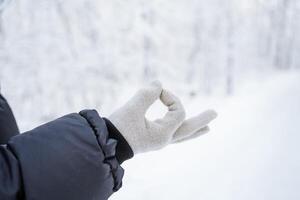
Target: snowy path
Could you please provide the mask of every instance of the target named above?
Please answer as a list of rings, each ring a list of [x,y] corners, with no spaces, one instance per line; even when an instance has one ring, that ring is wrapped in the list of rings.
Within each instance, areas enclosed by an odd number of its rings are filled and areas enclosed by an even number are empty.
[[[187,106],[188,114],[196,113],[195,105],[200,104],[199,111],[208,105],[216,107],[219,113],[218,119],[214,122],[211,133],[200,138],[200,139],[183,144],[171,146],[162,151],[137,156],[125,164],[126,173],[123,188],[110,199],[117,200],[141,200],[156,200],[185,199],[194,200],[198,199],[211,200],[254,200],[279,200],[286,199],[293,200],[300,199],[300,158],[299,154],[300,130],[300,75],[296,73],[291,75],[280,75],[266,82],[243,88],[246,89],[234,98],[212,101],[202,100],[204,103],[196,103],[196,100],[184,102]]]

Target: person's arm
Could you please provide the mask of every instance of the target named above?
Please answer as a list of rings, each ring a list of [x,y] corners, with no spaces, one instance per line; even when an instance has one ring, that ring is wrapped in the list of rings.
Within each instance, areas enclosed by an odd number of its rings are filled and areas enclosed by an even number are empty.
[[[185,111],[179,99],[169,92],[163,89],[161,84],[157,82],[139,91],[124,105],[107,118],[101,118],[95,110],[86,110],[79,113],[70,114],[10,139],[7,145],[0,147],[0,186],[0,199],[7,200],[40,199],[45,200],[86,200],[91,199],[104,200],[121,187],[124,171],[119,164],[136,154],[160,149],[170,144],[190,140],[208,132],[208,125],[217,115],[215,111],[209,110],[194,117],[185,120]],[[158,98],[169,108],[164,118],[153,121],[148,120],[145,116],[147,110]]]
[[[134,155],[126,140],[120,140],[119,142],[111,137],[108,128],[114,137],[120,137],[118,132],[114,132],[112,128],[106,125],[105,121],[98,114],[95,110],[86,110],[79,113],[70,114],[36,128],[30,131],[11,138],[7,145],[0,146],[0,199],[7,200],[31,199],[52,200],[65,200],[69,199],[76,200],[82,200],[93,199],[102,200],[107,199],[110,195],[121,187],[124,171],[119,164]],[[116,156],[121,148],[122,156]]]
[[[4,97],[0,93],[0,144],[6,144],[10,138],[14,136],[19,134],[19,130],[14,116],[12,111],[8,103]]]

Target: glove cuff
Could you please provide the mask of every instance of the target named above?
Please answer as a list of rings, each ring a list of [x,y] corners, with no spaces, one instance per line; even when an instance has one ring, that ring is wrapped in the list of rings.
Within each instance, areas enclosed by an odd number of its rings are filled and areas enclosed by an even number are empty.
[[[111,121],[106,118],[103,118],[106,124],[107,128],[109,132],[109,137],[117,140],[118,142],[117,146],[116,147],[116,157],[120,164],[129,159],[133,157],[134,155],[133,151],[130,146],[126,140],[122,135],[119,130],[115,127]]]

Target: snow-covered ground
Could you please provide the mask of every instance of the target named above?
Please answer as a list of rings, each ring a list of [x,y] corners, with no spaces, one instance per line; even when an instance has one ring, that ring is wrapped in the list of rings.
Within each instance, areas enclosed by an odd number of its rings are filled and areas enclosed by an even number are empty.
[[[284,199],[295,200],[300,199],[300,158],[299,154],[300,128],[300,75],[298,71],[290,74],[276,75],[267,81],[253,82],[243,86],[236,96],[225,98],[206,98],[184,99],[188,115],[192,115],[208,107],[216,108],[219,113],[218,119],[211,124],[211,132],[196,140],[181,144],[170,146],[161,151],[140,155],[123,164],[126,171],[123,188],[110,199],[117,200],[152,200],[156,199],[163,200],[180,200],[184,199],[195,200],[201,199],[210,200],[280,200]],[[161,106],[157,104],[150,113],[153,117],[162,113],[157,109]]]

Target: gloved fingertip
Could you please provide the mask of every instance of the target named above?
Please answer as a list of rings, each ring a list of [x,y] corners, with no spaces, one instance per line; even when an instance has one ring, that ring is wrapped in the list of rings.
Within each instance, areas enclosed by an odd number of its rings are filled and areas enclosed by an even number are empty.
[[[175,103],[179,103],[180,102],[178,98],[169,91],[165,89],[163,89],[160,97],[161,101],[167,106],[169,106]]]
[[[191,127],[195,127],[192,129],[197,129],[206,126],[208,124],[217,117],[217,112],[213,110],[207,110],[203,112],[194,117],[187,120],[187,123],[190,124]]]
[[[215,119],[216,117],[217,119],[218,114],[215,110],[211,109],[204,111],[203,114],[204,115],[208,118],[207,119],[211,120],[210,121]]]
[[[206,134],[207,133],[210,131],[210,127],[208,126],[205,127],[201,129],[200,130],[199,132],[201,131],[201,134],[199,133],[199,135]]]
[[[161,81],[157,80],[153,80],[155,81],[151,81],[150,84],[150,85],[158,88],[162,88],[162,84]]]
[[[151,83],[146,86],[146,87],[141,89],[142,93],[147,96],[154,96],[155,98],[159,98],[160,94],[161,95],[163,89],[162,87],[162,83],[158,80],[157,80],[150,82]]]
[[[131,102],[134,102],[135,107],[140,109],[140,111],[145,112],[154,102],[160,98],[162,91],[162,85],[160,81],[154,81],[137,91],[133,98],[132,98]]]

